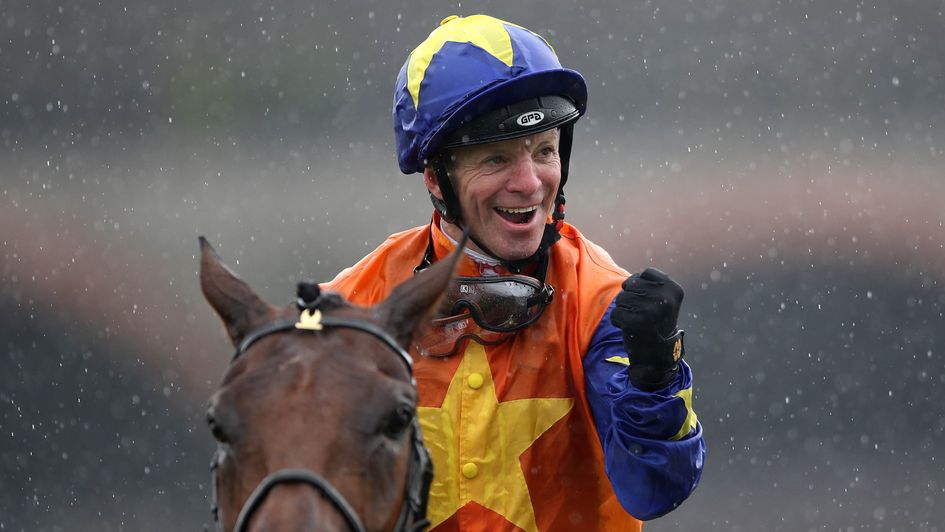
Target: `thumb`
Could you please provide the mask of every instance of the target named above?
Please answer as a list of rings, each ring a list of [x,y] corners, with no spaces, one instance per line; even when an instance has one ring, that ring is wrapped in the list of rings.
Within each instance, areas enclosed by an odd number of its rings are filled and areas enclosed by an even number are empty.
[[[666,282],[669,278],[667,274],[656,268],[652,267],[649,267],[639,274],[640,278],[648,281],[657,282]]]

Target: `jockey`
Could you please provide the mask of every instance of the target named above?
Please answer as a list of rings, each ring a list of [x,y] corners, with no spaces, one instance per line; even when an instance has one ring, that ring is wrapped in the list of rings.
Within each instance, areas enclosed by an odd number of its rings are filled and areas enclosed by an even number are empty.
[[[655,267],[633,275],[616,265],[607,253],[563,220],[574,123],[585,112],[588,90],[581,74],[562,67],[549,42],[525,28],[484,15],[446,18],[409,56],[396,79],[393,116],[399,167],[405,174],[420,173],[434,206],[431,224],[392,235],[374,251],[325,286],[364,306],[383,300],[395,286],[448,254],[468,234],[469,243],[441,312],[413,346],[421,428],[435,465],[428,514],[433,530],[641,530],[642,522],[666,514],[684,501],[700,482],[705,448],[701,427],[692,408],[692,374],[683,356],[683,333],[676,326],[684,289]]]

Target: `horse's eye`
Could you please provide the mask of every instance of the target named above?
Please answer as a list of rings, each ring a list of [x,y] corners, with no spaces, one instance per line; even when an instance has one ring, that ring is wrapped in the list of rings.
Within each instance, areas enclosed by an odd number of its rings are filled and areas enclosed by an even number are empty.
[[[221,443],[227,443],[229,440],[228,436],[216,419],[212,411],[207,411],[206,418],[207,424],[216,440]]]
[[[410,425],[413,420],[414,414],[413,409],[405,405],[400,405],[388,415],[387,423],[384,429],[384,434],[391,439],[399,438]]]

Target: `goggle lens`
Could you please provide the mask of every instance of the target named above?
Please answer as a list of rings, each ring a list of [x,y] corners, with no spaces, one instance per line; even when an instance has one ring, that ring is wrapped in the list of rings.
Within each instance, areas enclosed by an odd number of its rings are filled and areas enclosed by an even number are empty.
[[[494,277],[458,277],[448,290],[446,308],[450,309],[447,316],[458,316],[468,311],[483,329],[499,332],[513,332],[531,323],[540,316],[547,304],[551,301],[553,290],[549,285],[544,285],[532,278],[519,275],[509,275]]]
[[[422,337],[417,339],[416,344],[418,353],[424,356],[443,357],[455,354],[468,338],[482,345],[498,345],[511,337],[511,333],[505,332],[497,332],[486,330],[479,326],[469,312],[464,314],[435,320]]]
[[[532,323],[540,317],[546,305],[553,299],[553,288],[530,277],[518,275],[507,275],[495,277],[457,277],[450,286],[444,306],[447,310],[446,315],[437,316],[423,338],[418,339],[417,348],[421,355],[432,356],[448,356],[455,353],[464,339],[471,339],[483,345],[496,345],[508,339],[511,333]]]

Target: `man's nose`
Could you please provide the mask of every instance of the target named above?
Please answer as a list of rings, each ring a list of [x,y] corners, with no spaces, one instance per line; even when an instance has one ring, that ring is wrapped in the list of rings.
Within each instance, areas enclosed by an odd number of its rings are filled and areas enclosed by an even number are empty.
[[[510,192],[524,193],[529,194],[533,193],[541,187],[541,182],[538,176],[537,166],[531,157],[523,156],[517,158],[511,169],[511,173],[507,182],[506,187]]]

